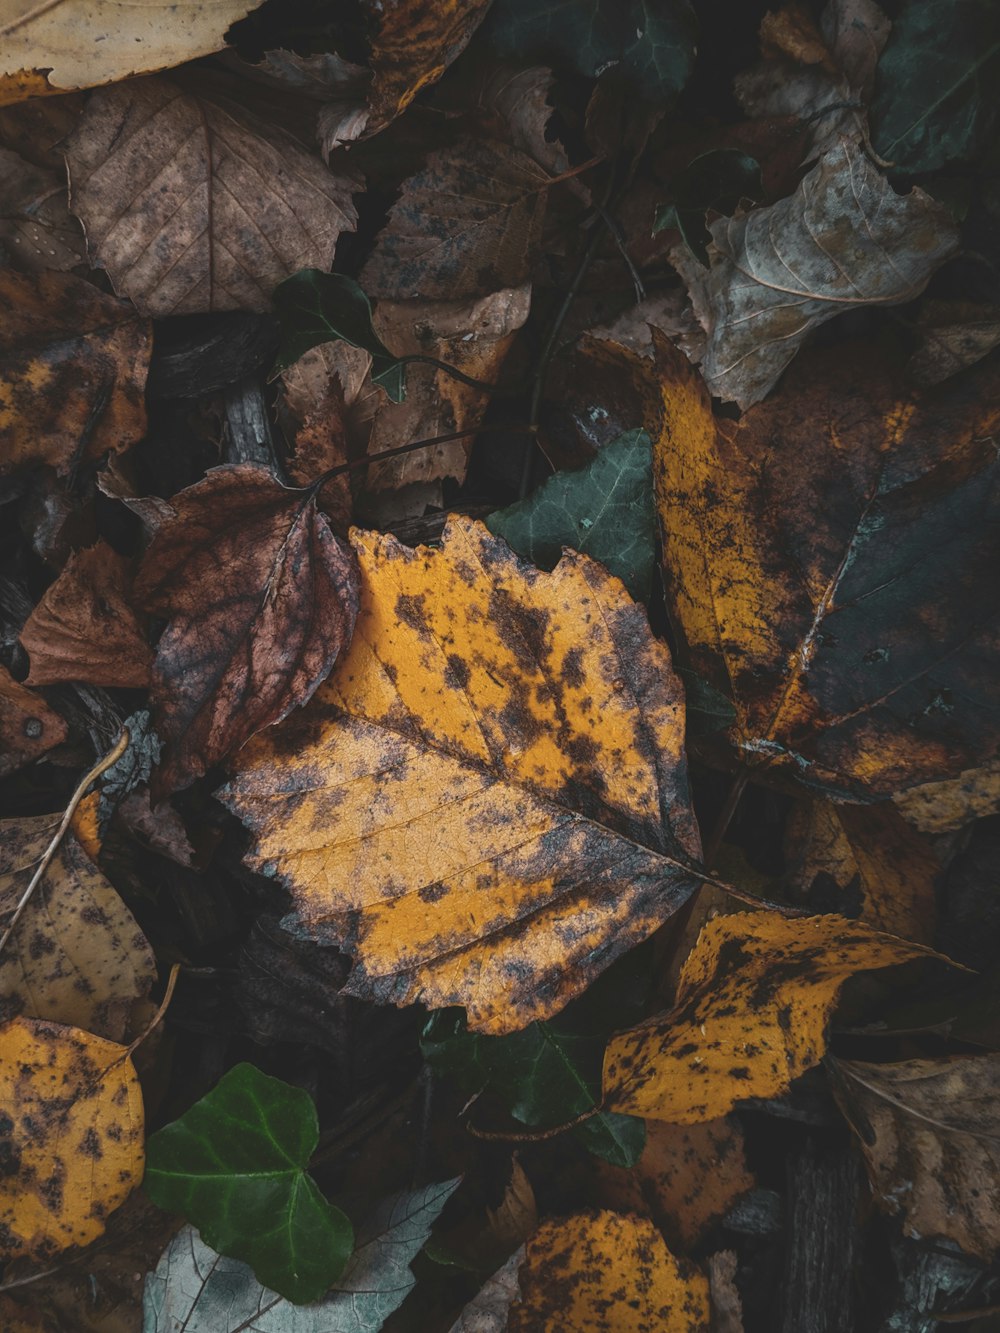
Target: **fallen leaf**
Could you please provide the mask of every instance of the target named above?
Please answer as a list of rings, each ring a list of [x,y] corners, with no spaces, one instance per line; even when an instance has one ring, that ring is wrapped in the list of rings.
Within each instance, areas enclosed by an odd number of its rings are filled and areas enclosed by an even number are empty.
[[[149,71],[172,67],[223,48],[227,29],[256,7],[245,0],[214,0],[209,6],[193,0],[154,0],[137,8],[114,0],[65,0],[57,6],[40,7],[29,0],[4,0],[0,12],[0,35],[3,39],[3,60],[0,64],[0,105],[44,94],[114,82]]]
[[[835,916],[787,918],[773,911],[724,915],[708,921],[682,970],[674,1009],[610,1039],[604,1066],[605,1105],[615,1110],[681,1124],[697,1124],[724,1116],[740,1101],[750,1097],[770,1097],[788,1089],[794,1079],[823,1059],[826,1026],[843,983],[855,972],[885,967],[929,954],[926,949]]]
[[[951,833],[976,819],[1000,812],[1000,759],[989,764],[964,771],[954,778],[938,782],[919,785],[894,796],[896,806],[910,823],[923,834]]]
[[[578,471],[556,473],[525,499],[490,515],[486,522],[491,532],[504,538],[513,550],[543,568],[553,568],[565,547],[590,555],[622,581],[633,598],[645,602],[651,593],[655,551],[655,508],[653,499],[651,441],[645,430],[632,430],[602,448],[590,464]]]
[[[74,553],[55,582],[47,589],[25,624],[20,637],[31,663],[28,685],[43,685],[63,681],[84,681],[90,684],[142,689],[149,686],[153,655],[131,602],[129,562],[104,541]]]
[[[330,266],[339,234],[355,229],[356,215],[351,196],[361,185],[351,174],[334,174],[289,136],[226,100],[213,101],[164,78],[146,78],[94,92],[77,128],[66,144],[72,210],[84,224],[91,260],[106,269],[116,290],[155,317],[235,309],[266,310],[276,284],[301,268]]]
[[[930,385],[940,383],[979,361],[1000,344],[1000,307],[969,302],[929,301],[923,302],[917,322],[921,344],[910,358],[907,368],[909,377],[917,384]]]
[[[126,1048],[74,1027],[20,1017],[0,1027],[0,1143],[5,1169],[0,1181],[0,1253],[4,1258],[25,1257],[44,1262],[71,1245],[83,1245],[103,1234],[108,1214],[125,1200],[143,1177],[143,1106],[138,1080]]]
[[[37,759],[67,739],[68,729],[64,720],[46,704],[40,695],[16,681],[4,667],[0,666],[0,778],[5,777]]]
[[[823,156],[790,197],[740,216],[712,222],[709,269],[688,268],[684,275],[692,289],[696,312],[706,311],[707,346],[701,367],[712,394],[745,408],[767,396],[810,332],[845,310],[909,302],[921,292],[934,271],[957,251],[958,233],[947,211],[918,188],[898,197],[861,149],[843,140]]]
[[[520,1298],[519,1271],[525,1256],[525,1247],[521,1246],[508,1260],[483,1286],[474,1298],[467,1304],[459,1318],[451,1328],[448,1333],[504,1333],[508,1326],[509,1311],[513,1303]]]
[[[0,300],[6,313],[0,332],[0,475],[46,464],[64,474],[79,465],[128,448],[145,434],[146,418],[143,394],[151,351],[151,330],[147,321],[138,317],[132,308],[71,275],[52,272],[22,274],[10,268],[0,268]]]
[[[738,1258],[734,1250],[723,1250],[711,1256],[707,1262],[712,1312],[712,1333],[744,1333],[742,1302],[736,1282]]]
[[[158,644],[153,676],[153,696],[158,708],[158,730],[168,748],[159,778],[166,790],[185,785],[244,744],[257,731],[276,722],[310,698],[350,639],[357,610],[357,572],[351,552],[333,534],[310,492],[284,489],[266,469],[249,464],[212,469],[204,480],[172,497],[175,516],[159,528],[146,551],[136,582],[136,593],[150,611],[171,618]]]
[[[1000,1122],[997,1109],[1000,1098],[1000,1054],[922,1060],[916,1059],[889,1065],[836,1061],[838,1099],[859,1137],[876,1196],[889,1212],[902,1213],[907,1233],[930,1239],[946,1237],[989,1264],[1000,1248]]]
[[[653,450],[671,613],[686,646],[679,659],[734,701],[738,716],[728,736],[741,760],[757,773],[768,770],[851,799],[869,800],[925,781],[942,779],[995,755],[999,737],[992,705],[998,596],[990,515],[999,460],[990,438],[1000,425],[994,361],[930,392],[905,389],[898,366],[875,345],[852,343],[804,355],[769,401],[745,413],[739,423],[713,419],[707,389],[678,352],[660,340],[664,431]]]
[[[556,139],[547,137],[547,130],[553,111],[548,95],[554,79],[552,71],[544,66],[533,66],[526,69],[509,63],[474,71],[477,82],[475,89],[475,108],[486,121],[486,127],[491,137],[506,138],[552,176],[562,175],[571,168],[563,145]],[[584,195],[589,195],[583,186]]]
[[[797,900],[814,908],[859,917],[873,927],[915,942],[930,944],[934,939],[936,881],[942,868],[929,843],[911,827],[890,801],[867,806],[835,804],[821,798],[794,806],[787,825],[785,846],[786,876]]]
[[[496,1207],[484,1206],[482,1202],[467,1210],[451,1225],[437,1232],[427,1255],[438,1263],[455,1265],[477,1272],[492,1272],[538,1228],[538,1216],[534,1190],[516,1155],[511,1159],[509,1180]]]
[[[452,518],[438,551],[409,550],[391,538],[359,533],[354,541],[362,569],[362,608],[350,652],[309,710],[291,725],[262,737],[237,758],[237,776],[220,797],[256,834],[249,862],[280,876],[293,892],[302,928],[313,937],[336,942],[357,957],[347,991],[383,1002],[466,1006],[472,1028],[503,1034],[554,1014],[620,955],[658,927],[696,887],[698,840],[687,792],[681,693],[665,647],[651,636],[643,613],[605,572],[589,559],[568,552],[553,574],[542,574],[517,559],[505,544],[470,519]]]
[[[395,301],[421,299],[454,301],[473,299],[525,283],[540,239],[550,177],[527,154],[501,142],[466,137],[450,148],[431,152],[423,169],[406,180],[360,276],[361,287],[371,296]]]
[[[16,267],[35,271],[47,269],[67,270],[86,263],[84,236],[80,225],[69,213],[65,178],[61,180],[55,170],[36,165],[8,149],[0,147],[0,212],[0,241]]]
[[[0,956],[0,1022],[22,1015],[78,1027],[114,1042],[133,1037],[130,1019],[134,1001],[148,997],[157,976],[152,950],[128,908],[68,831]],[[57,815],[7,820],[0,824],[0,921],[8,922],[49,843],[60,819]]]
[[[509,1333],[641,1333],[654,1329],[659,1333],[707,1333],[709,1315],[708,1282],[692,1264],[674,1257],[651,1221],[603,1210],[582,1212],[566,1218],[546,1221],[526,1244],[526,1256],[519,1273],[522,1297],[510,1307]]]
[[[744,200],[761,202],[764,193],[759,164],[751,156],[731,148],[718,148],[696,157],[672,179],[669,202],[657,208],[653,229],[654,235],[664,230],[676,229],[700,262],[709,263],[706,246],[711,237],[705,221],[707,212],[733,214]]]

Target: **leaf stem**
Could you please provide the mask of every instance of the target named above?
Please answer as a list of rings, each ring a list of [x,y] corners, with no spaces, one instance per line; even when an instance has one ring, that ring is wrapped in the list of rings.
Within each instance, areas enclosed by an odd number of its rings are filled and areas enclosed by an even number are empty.
[[[558,1136],[590,1120],[604,1111],[603,1104],[597,1104],[573,1119],[554,1127],[532,1131],[516,1132],[490,1131],[477,1128],[468,1120],[465,1125],[465,1129],[476,1138],[491,1141],[536,1142],[547,1140]]]
[[[723,840],[735,813],[751,775],[747,769],[743,769],[736,777],[731,787],[706,844],[704,858],[706,866],[712,867],[719,852]]]
[[[494,392],[498,386],[481,381],[467,375],[448,363],[429,355],[413,353],[397,358],[399,364],[404,366],[411,364],[428,364],[443,372],[468,387],[490,394]]]
[[[491,432],[508,431],[534,432],[537,428],[530,425],[524,426],[501,423],[479,425],[463,430],[415,441],[371,454],[336,466],[323,473],[305,489],[315,493],[331,479],[358,469],[365,468],[371,464],[422,449],[468,437]]]

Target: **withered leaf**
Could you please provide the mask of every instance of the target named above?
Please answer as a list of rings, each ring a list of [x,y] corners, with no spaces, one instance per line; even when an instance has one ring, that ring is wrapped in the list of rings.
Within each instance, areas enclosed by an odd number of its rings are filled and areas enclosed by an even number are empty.
[[[68,732],[65,721],[48,706],[39,694],[16,681],[4,667],[0,666],[0,777],[4,777],[40,757],[55,746],[66,740]]]
[[[877,1197],[889,1211],[903,1214],[908,1232],[926,1238],[945,1237],[990,1263],[1000,1247],[1000,1054],[906,1061],[889,1065],[836,1061],[838,1098],[859,1137]]]
[[[91,684],[132,688],[148,688],[153,656],[131,602],[129,562],[104,541],[74,553],[26,621],[20,640],[31,661],[28,685],[48,684],[60,681],[84,681]]]
[[[610,1039],[604,1070],[605,1100],[608,1108],[680,1124],[702,1123],[726,1115],[742,1098],[772,1096],[787,1089],[794,1078],[819,1062],[824,1053],[826,1024],[843,983],[855,972],[892,965],[928,954],[926,949],[837,916],[786,918],[773,911],[724,915],[708,921],[682,970],[674,1009]]]
[[[358,602],[356,563],[349,549],[335,537],[312,492],[284,489],[264,467],[240,465],[212,469],[204,480],[172,497],[175,516],[158,529],[144,557],[135,590],[151,611],[170,618],[158,645],[152,680],[158,730],[167,747],[160,780],[166,790],[184,786],[244,744],[255,732],[276,722],[309,698],[351,638]]]
[[[1000,812],[1000,759],[979,767],[963,771],[955,778],[924,784],[897,794],[893,801],[909,823],[923,833],[936,834],[955,831],[976,819]]]
[[[72,1025],[117,1042],[132,1036],[130,1020],[133,1003],[148,996],[157,976],[150,946],[123,901],[68,831],[0,955],[0,1022],[20,1015]],[[8,922],[53,835],[59,815],[6,820],[0,826],[0,922]]]
[[[17,268],[33,270],[53,269],[68,270],[85,263],[85,242],[80,224],[69,214],[66,182],[52,168],[37,165],[6,148],[0,147],[0,240]]]
[[[999,458],[991,440],[1000,423],[1000,363],[992,359],[941,386],[922,392],[905,389],[898,365],[877,345],[853,343],[804,355],[769,400],[745,413],[739,423],[713,419],[707,388],[676,350],[661,342],[658,353],[663,381],[663,433],[653,452],[672,614],[686,647],[680,660],[733,700],[738,714],[728,738],[744,764],[855,799],[894,794],[903,788],[955,774],[996,755],[1000,732],[994,703],[1000,588],[996,577]]]
[[[146,420],[143,394],[151,351],[151,328],[130,306],[101,292],[91,284],[70,275],[53,272],[22,274],[11,268],[0,268],[0,303],[5,311],[0,331],[0,474],[46,464],[61,472],[129,447],[145,434]]]
[[[449,520],[438,551],[407,549],[391,538],[357,533],[355,543],[362,570],[362,607],[350,652],[308,709],[280,730],[260,737],[237,758],[237,776],[221,797],[255,832],[250,863],[281,878],[293,892],[301,926],[311,937],[335,941],[357,957],[347,990],[383,1002],[467,1006],[470,1026],[492,1033],[512,1032],[558,1011],[621,954],[647,936],[688,897],[697,883],[698,837],[689,801],[683,742],[683,696],[665,647],[651,636],[644,613],[597,563],[569,552],[550,575],[522,562],[482,525],[461,517]]]
[[[0,1258],[23,1257],[45,1262],[70,1245],[84,1245],[103,1233],[108,1214],[124,1201],[141,1180],[143,1163],[143,1104],[138,1079],[126,1048],[75,1027],[18,1017],[0,1028],[0,1150],[6,1168],[0,1178]]]
[[[371,296],[399,301],[423,298],[449,301],[474,298],[524,283],[540,239],[550,177],[526,153],[498,141],[465,137],[453,147],[431,153],[424,168],[402,184],[400,198],[394,206],[359,279],[362,286]]]
[[[351,196],[360,184],[351,174],[335,174],[280,129],[223,100],[211,100],[163,77],[129,81],[94,93],[66,148],[71,184],[71,208],[84,224],[92,261],[107,269],[116,291],[131,298],[140,309],[156,316],[236,309],[266,310],[274,285],[303,267],[330,268],[338,235],[355,227],[356,215]]]

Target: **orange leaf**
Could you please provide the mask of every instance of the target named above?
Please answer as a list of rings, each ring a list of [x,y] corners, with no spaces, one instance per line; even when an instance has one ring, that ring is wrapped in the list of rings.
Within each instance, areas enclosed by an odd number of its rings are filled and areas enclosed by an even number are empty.
[[[4,667],[0,666],[0,777],[4,777],[36,759],[67,739],[67,728],[63,719],[48,706],[39,694],[16,681]]]

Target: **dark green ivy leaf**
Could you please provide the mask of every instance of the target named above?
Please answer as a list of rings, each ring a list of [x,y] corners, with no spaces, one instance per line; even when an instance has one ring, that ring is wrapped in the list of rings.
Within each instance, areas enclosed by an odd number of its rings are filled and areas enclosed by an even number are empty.
[[[693,160],[672,182],[672,200],[658,209],[655,217],[653,234],[669,228],[678,229],[686,243],[703,264],[708,265],[707,244],[711,236],[706,223],[706,211],[711,209],[726,215],[731,214],[744,196],[758,202],[764,194],[759,164],[754,158],[734,149],[717,149],[706,153]]]
[[[625,432],[601,449],[590,463],[580,470],[556,473],[524,500],[490,515],[485,522],[491,531],[505,540],[513,550],[544,569],[552,569],[559,560],[563,546],[588,554],[622,580],[633,598],[644,602],[650,594],[655,555],[656,520],[652,483],[651,440],[642,429]]]
[[[392,401],[401,402],[405,395],[405,368],[401,361],[380,340],[373,327],[371,304],[361,287],[350,277],[304,268],[277,286],[273,298],[280,325],[280,341],[276,369],[284,370],[311,348],[336,339],[341,339],[372,354],[372,380],[383,388]]]
[[[870,113],[873,147],[900,171],[921,172],[936,170],[952,161],[970,161],[990,142],[996,130],[1000,108],[1000,7],[995,0],[912,0],[893,23],[891,35],[878,64],[875,96]]]
[[[594,78],[611,66],[619,67],[639,95],[652,102],[668,102],[681,91],[693,68],[697,27],[689,0],[544,0],[495,0],[486,30],[495,49],[502,55],[514,56],[523,61],[539,57],[565,62],[582,75]]]
[[[305,1169],[319,1139],[315,1106],[306,1092],[268,1076],[245,1062],[227,1072],[216,1087],[179,1119],[151,1136],[148,1142],[145,1187],[158,1206],[183,1215],[215,1251],[250,1264],[260,1283],[297,1304],[317,1300],[342,1273],[353,1248],[353,1231],[349,1219],[325,1199]]]

